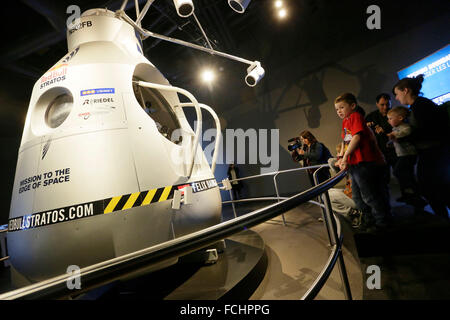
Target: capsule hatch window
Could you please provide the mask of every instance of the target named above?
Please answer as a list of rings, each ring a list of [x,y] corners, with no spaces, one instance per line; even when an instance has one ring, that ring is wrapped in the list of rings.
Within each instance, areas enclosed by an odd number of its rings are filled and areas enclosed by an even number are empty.
[[[143,109],[155,122],[159,132],[166,138],[174,143],[179,144],[182,142],[182,136],[178,134],[174,134],[175,130],[180,129],[180,124],[176,115],[167,101],[158,90],[140,86],[135,82],[144,80],[137,77],[133,77],[133,89],[135,97]]]
[[[45,118],[47,125],[51,128],[57,128],[65,121],[73,107],[73,100],[72,96],[68,93],[64,93],[59,95],[50,102],[46,111]]]

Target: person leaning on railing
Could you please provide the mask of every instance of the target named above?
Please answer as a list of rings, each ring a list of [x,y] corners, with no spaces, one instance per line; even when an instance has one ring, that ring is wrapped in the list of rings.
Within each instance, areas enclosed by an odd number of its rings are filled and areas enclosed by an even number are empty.
[[[340,182],[333,187],[328,190],[329,195],[332,208],[334,212],[340,214],[351,221],[352,227],[357,228],[361,225],[362,212],[357,207],[355,203],[352,198],[352,193],[351,180],[348,173],[345,178]],[[335,157],[329,159],[328,162],[332,175],[335,175],[341,169],[335,165],[338,159]],[[342,144],[338,144],[336,147],[337,154],[341,153]]]
[[[300,133],[300,137],[302,141],[304,147],[296,150],[298,154],[302,157],[305,166],[311,166],[323,164],[328,164],[328,159],[332,157],[332,156],[329,150],[323,143],[319,142],[311,132],[306,130]],[[330,178],[330,174],[328,168],[322,168],[317,174],[318,182],[320,183]],[[308,171],[310,180],[312,185],[315,185],[313,178],[313,174],[316,169],[309,169]]]
[[[384,158],[376,143],[376,141],[371,130],[367,127],[365,119],[360,113],[356,111],[357,103],[356,97],[350,93],[344,93],[335,99],[335,108],[338,116],[343,120],[342,125],[342,136],[344,144],[343,154],[339,155],[336,165],[342,170],[347,168],[351,176],[352,186],[352,196],[357,206],[363,212],[363,221],[360,229],[369,232],[374,232],[383,231],[388,225],[392,216],[389,199],[389,192],[384,178],[385,162]]]

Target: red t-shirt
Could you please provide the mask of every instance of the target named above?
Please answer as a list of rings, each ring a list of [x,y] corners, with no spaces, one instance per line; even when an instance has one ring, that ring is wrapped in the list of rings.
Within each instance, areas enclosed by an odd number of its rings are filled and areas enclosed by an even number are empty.
[[[384,157],[377,145],[376,139],[372,131],[367,126],[364,117],[358,112],[353,112],[346,118],[344,118],[342,125],[342,137],[344,141],[344,148],[346,150],[352,138],[356,134],[360,133],[360,141],[357,147],[352,154],[348,156],[347,163],[350,165],[354,165],[363,162],[376,162],[380,164],[384,164]]]

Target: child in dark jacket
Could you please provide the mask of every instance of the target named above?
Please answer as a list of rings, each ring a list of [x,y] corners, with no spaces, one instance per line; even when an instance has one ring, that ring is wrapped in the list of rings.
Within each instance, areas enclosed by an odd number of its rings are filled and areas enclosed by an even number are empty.
[[[405,202],[417,207],[424,207],[427,203],[419,196],[418,187],[415,177],[414,169],[417,161],[417,151],[415,147],[408,138],[411,134],[412,130],[410,125],[405,122],[409,114],[409,110],[405,107],[399,106],[390,110],[387,115],[389,124],[393,127],[392,132],[386,135],[393,143],[398,159],[394,167],[394,174],[399,182],[402,196],[396,200],[400,202]]]

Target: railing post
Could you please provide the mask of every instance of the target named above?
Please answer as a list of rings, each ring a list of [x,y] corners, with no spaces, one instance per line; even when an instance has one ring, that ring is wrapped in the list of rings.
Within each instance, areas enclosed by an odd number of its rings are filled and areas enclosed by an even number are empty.
[[[234,200],[232,192],[232,190],[229,190],[230,198],[232,202],[231,202],[233,210],[234,216],[235,219],[237,216],[235,208]]]
[[[277,184],[276,179],[279,173],[277,173],[276,175],[275,173],[273,180],[274,180],[274,184],[277,197],[277,202],[280,202],[280,197]],[[286,223],[284,213],[282,214],[282,218],[284,226],[286,226]]]
[[[332,238],[337,246],[339,251],[338,254],[338,263],[340,274],[344,289],[344,295],[347,300],[352,300],[351,290],[348,279],[345,265],[341,248],[342,244],[340,241],[339,236],[337,231],[336,222],[333,214],[331,208],[331,204],[329,196],[326,190],[322,195],[324,202],[325,206],[325,210],[328,220],[330,223],[330,228],[329,228],[331,232]]]
[[[333,243],[329,228],[329,222],[325,210],[327,210],[321,207],[323,220],[324,220],[325,227],[327,232],[330,246],[332,246],[336,243]],[[318,171],[322,169],[323,168],[319,168],[315,170],[313,174],[313,178],[315,185],[318,185],[319,184],[317,176]],[[324,202],[321,198],[322,195],[318,197],[319,203],[325,204],[324,203]]]

